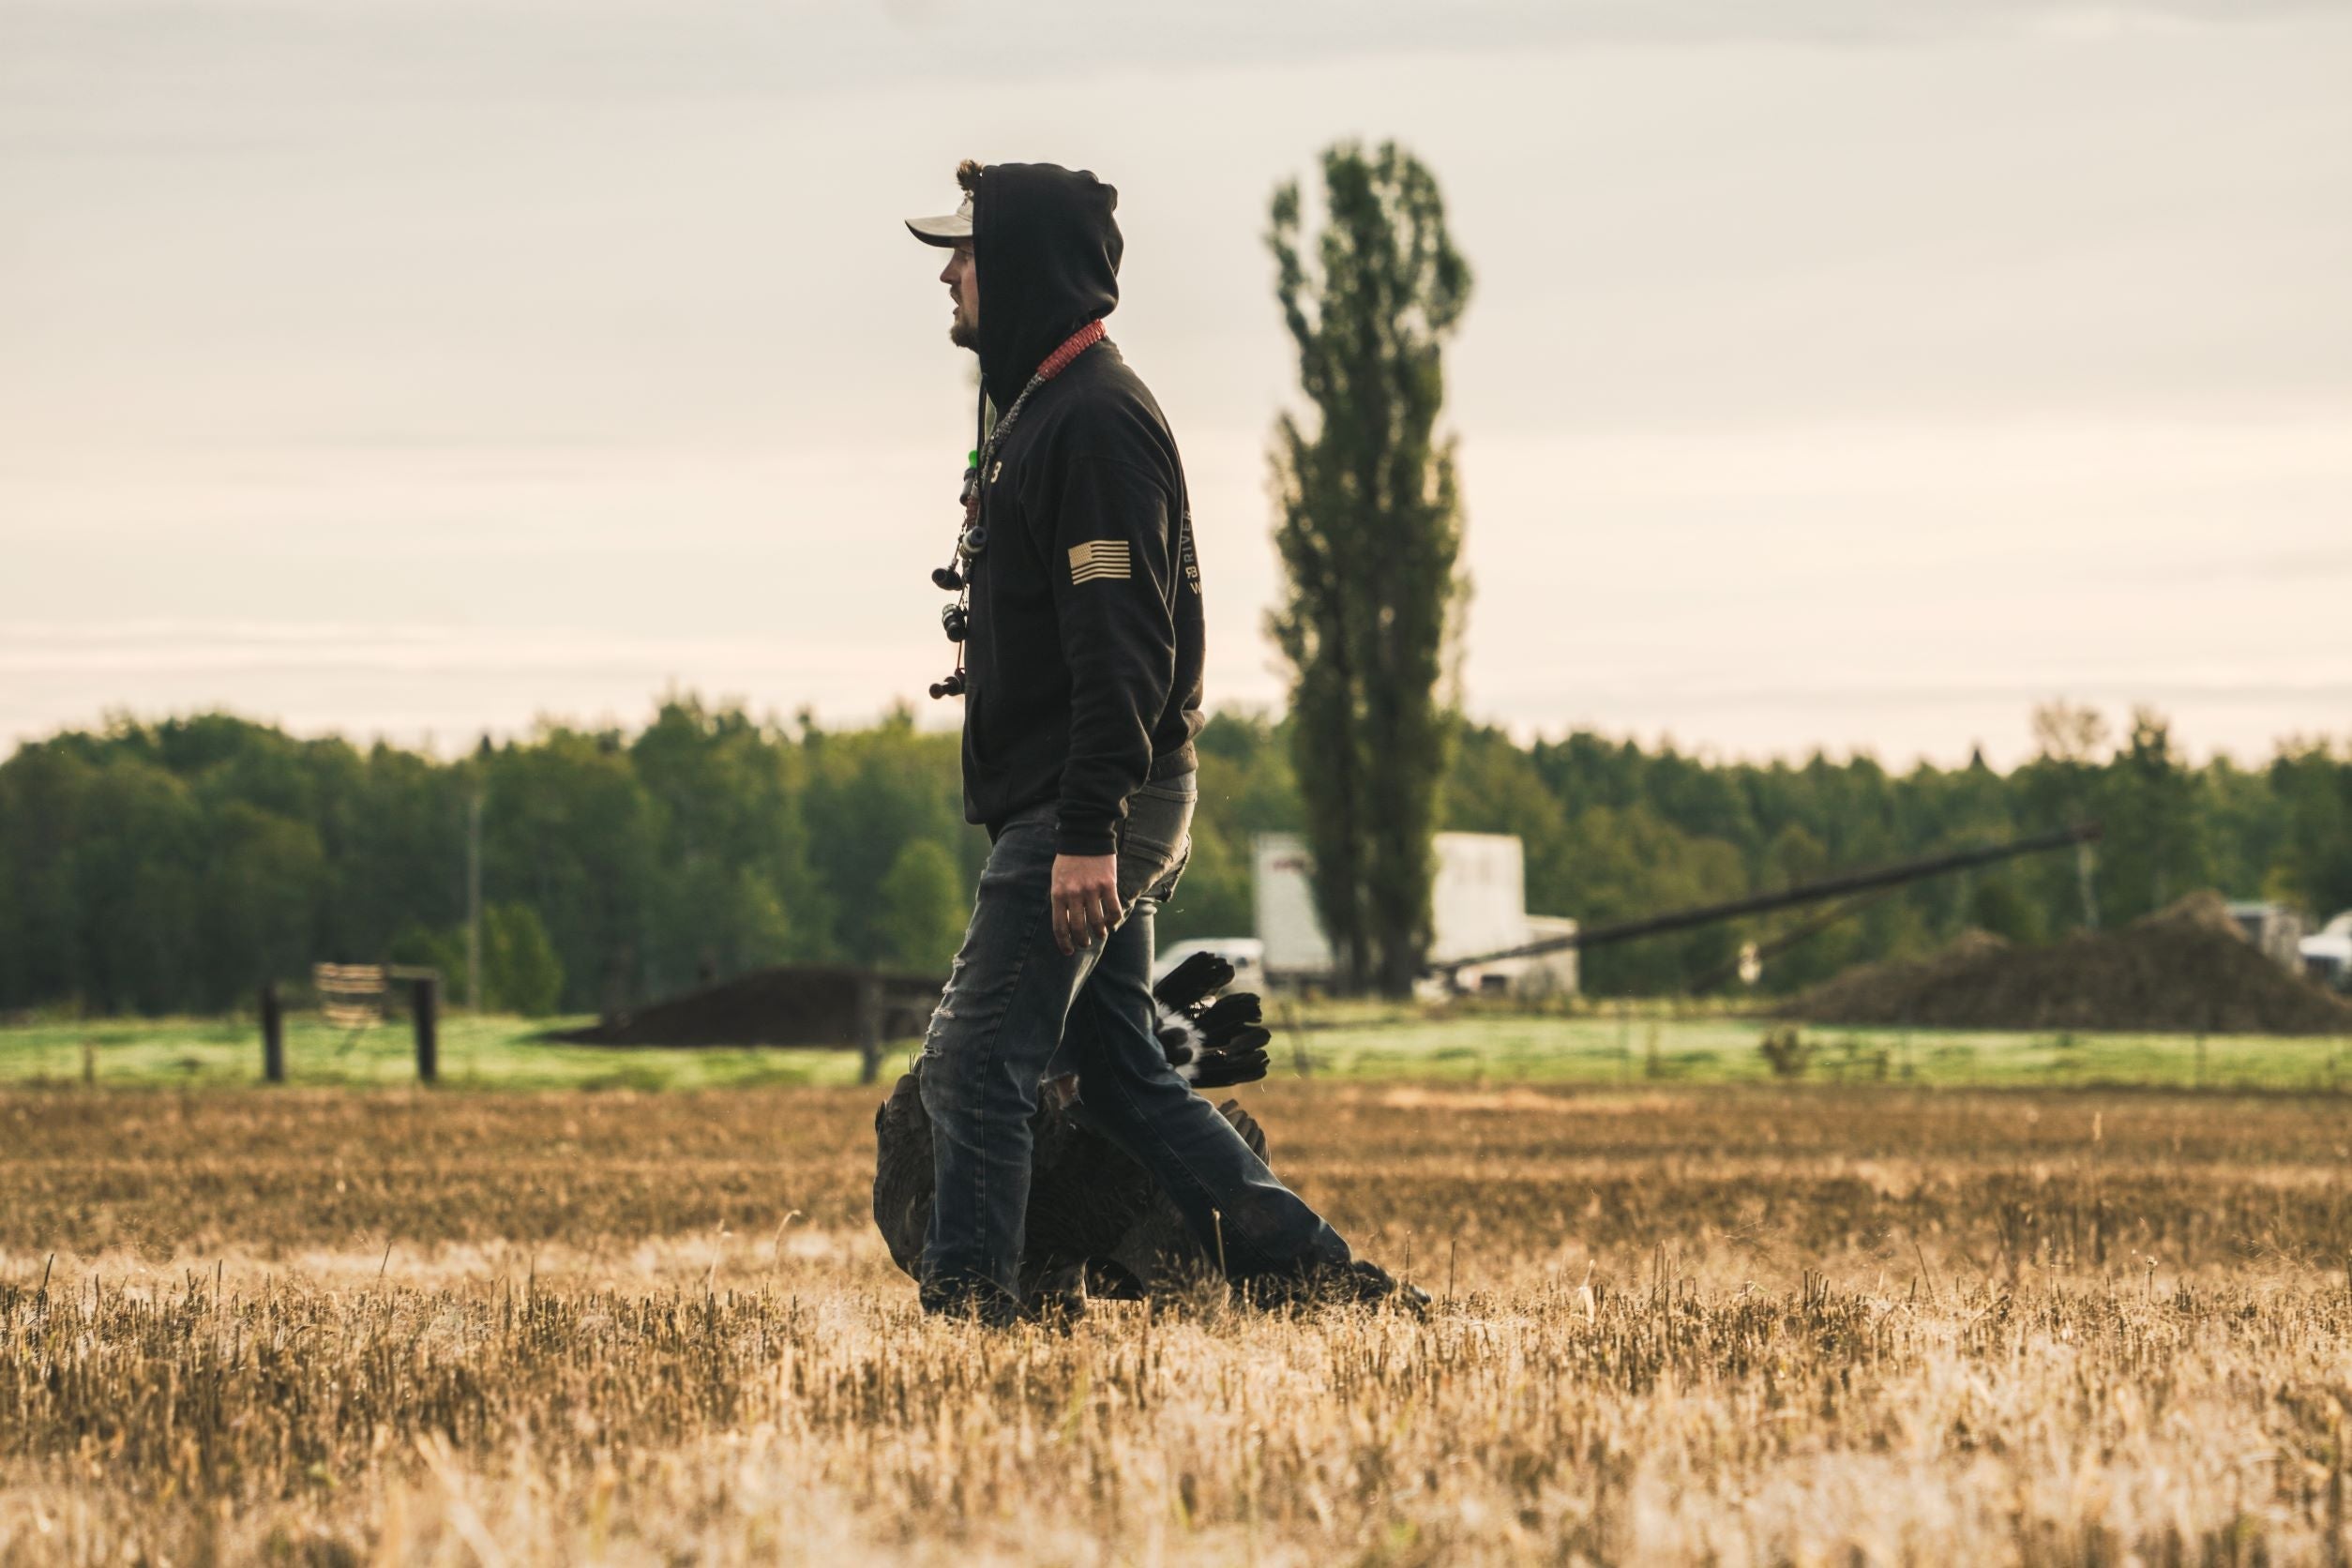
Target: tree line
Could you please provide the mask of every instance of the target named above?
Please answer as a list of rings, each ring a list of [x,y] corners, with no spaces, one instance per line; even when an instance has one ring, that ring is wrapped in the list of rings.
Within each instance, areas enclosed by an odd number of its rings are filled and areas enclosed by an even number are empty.
[[[505,1011],[582,1013],[629,1005],[775,962],[839,961],[943,972],[962,930],[987,839],[961,820],[956,736],[919,731],[904,708],[859,731],[757,719],[738,707],[676,696],[637,731],[554,725],[448,760],[384,744],[301,737],[224,714],[108,725],[23,745],[0,768],[0,1012],[216,1013],[246,1005],[263,979],[300,982],[313,962],[436,962],[464,997],[467,817],[481,801],[485,1003]],[[2289,743],[2261,766],[2185,762],[2162,717],[2143,713],[2112,740],[2088,711],[2054,707],[2038,717],[2039,753],[2006,774],[1983,764],[1892,772],[1869,758],[1727,763],[1583,731],[1521,746],[1497,728],[1459,724],[1438,795],[1440,825],[1522,837],[1530,909],[1601,923],[2088,818],[2106,823],[2091,890],[2103,923],[2125,921],[2201,886],[2292,901],[2321,917],[2352,906],[2352,747]],[[1201,732],[1202,799],[1191,864],[1160,922],[1161,941],[1251,932],[1251,836],[1304,827],[1288,719],[1226,713]],[[1767,988],[1798,988],[1852,962],[1926,951],[1972,926],[2031,943],[2078,929],[2090,915],[2072,858],[2052,855],[1910,888],[1788,953],[1767,970]],[[1728,965],[1741,941],[1767,937],[1797,917],[1703,930],[1591,955],[1587,988],[1601,994],[1672,992]]]

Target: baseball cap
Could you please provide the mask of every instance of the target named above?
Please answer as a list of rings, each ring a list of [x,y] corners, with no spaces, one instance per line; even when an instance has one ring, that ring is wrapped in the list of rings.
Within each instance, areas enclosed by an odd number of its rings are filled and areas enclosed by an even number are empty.
[[[972,237],[972,200],[968,192],[957,208],[953,214],[905,219],[907,227],[920,240],[932,246],[950,247]]]

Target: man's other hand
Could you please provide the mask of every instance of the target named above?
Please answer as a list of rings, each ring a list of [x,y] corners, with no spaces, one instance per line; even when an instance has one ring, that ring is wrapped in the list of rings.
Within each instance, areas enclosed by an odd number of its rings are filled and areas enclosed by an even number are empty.
[[[1117,886],[1117,858],[1115,853],[1093,856],[1059,854],[1053,862],[1050,892],[1054,935],[1062,952],[1067,956],[1104,938],[1122,914]]]

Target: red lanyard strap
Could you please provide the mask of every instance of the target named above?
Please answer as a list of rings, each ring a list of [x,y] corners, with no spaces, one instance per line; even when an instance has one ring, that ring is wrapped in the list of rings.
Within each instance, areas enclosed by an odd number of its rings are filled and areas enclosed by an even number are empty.
[[[962,498],[966,510],[965,526],[971,525],[977,508],[981,480],[1006,435],[1010,432],[1033,393],[1058,375],[1081,354],[1105,338],[1106,329],[1100,318],[1087,323],[1054,350],[1042,363],[1012,404],[997,421],[986,440],[977,463],[968,472]]]

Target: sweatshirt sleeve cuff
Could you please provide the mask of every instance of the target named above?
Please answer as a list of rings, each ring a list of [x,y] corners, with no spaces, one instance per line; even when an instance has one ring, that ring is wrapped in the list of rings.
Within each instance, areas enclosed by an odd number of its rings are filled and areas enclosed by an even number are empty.
[[[1097,856],[1114,854],[1117,850],[1116,835],[1109,826],[1065,822],[1057,826],[1056,850],[1058,854],[1076,856]]]

